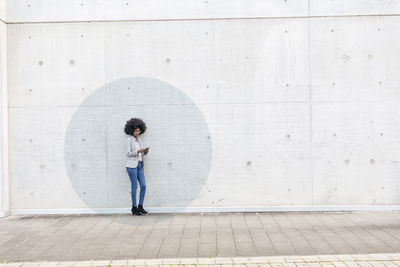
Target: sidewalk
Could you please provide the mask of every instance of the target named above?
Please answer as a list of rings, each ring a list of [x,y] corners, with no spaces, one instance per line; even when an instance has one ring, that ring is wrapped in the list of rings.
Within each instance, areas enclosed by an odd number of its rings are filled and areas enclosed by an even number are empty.
[[[218,213],[196,214],[151,214],[139,217],[127,214],[115,215],[11,216],[0,219],[0,262],[31,262],[32,266],[40,262],[62,262],[67,261],[73,264],[84,261],[106,261],[105,265],[111,264],[115,260],[120,260],[151,259],[201,258],[216,259],[223,257],[236,258],[249,257],[247,264],[251,263],[251,259],[258,256],[301,256],[326,255],[338,255],[351,254],[353,264],[356,259],[354,255],[363,254],[374,254],[378,259],[367,255],[362,260],[391,262],[397,267],[398,254],[391,254],[400,252],[400,212],[359,212],[357,213]],[[157,264],[152,263],[147,265],[163,265],[163,260]],[[332,262],[336,261],[333,257]]]
[[[205,258],[176,258],[154,259],[117,260],[89,261],[48,262],[15,262],[3,264],[0,263],[0,267],[15,267],[19,266],[42,267],[59,267],[82,266],[129,266],[140,267],[144,266],[161,267],[203,267],[231,267],[279,267],[314,266],[396,266],[400,266],[400,253],[395,254],[368,254],[346,255],[331,255],[309,256],[282,256],[260,257],[227,257]]]

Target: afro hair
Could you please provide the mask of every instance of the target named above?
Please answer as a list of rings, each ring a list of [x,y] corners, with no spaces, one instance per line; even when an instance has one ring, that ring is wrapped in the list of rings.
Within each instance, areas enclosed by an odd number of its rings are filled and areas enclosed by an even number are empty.
[[[139,128],[141,132],[140,134],[143,134],[146,130],[146,125],[142,119],[138,118],[131,118],[131,119],[127,121],[125,126],[124,131],[127,135],[133,135],[134,130],[138,128]]]

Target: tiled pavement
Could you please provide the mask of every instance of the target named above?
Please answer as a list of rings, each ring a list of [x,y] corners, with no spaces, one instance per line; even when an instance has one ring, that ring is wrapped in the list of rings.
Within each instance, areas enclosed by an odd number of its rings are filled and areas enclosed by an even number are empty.
[[[392,253],[390,254],[376,254],[334,255],[304,256],[281,256],[259,257],[228,257],[194,258],[175,258],[153,259],[116,260],[86,261],[46,262],[48,261],[38,262],[13,262],[0,264],[0,267],[15,267],[19,266],[40,267],[98,266],[120,266],[143,267],[147,266],[156,267],[221,267],[275,267],[279,266],[284,267],[309,266],[385,266],[396,267],[400,266],[400,253]]]
[[[88,261],[106,261],[105,266],[118,260],[173,258],[200,258],[217,259],[221,257],[236,257],[275,256],[361,254],[377,253],[383,257],[396,254],[383,254],[400,252],[400,212],[360,212],[358,213],[227,213],[187,214],[151,214],[139,217],[126,214],[116,215],[12,216],[0,219],[0,262],[29,262],[34,265],[38,261],[56,262],[71,261],[81,265]],[[398,259],[387,258],[380,260],[375,259],[378,263],[391,262],[396,266]]]

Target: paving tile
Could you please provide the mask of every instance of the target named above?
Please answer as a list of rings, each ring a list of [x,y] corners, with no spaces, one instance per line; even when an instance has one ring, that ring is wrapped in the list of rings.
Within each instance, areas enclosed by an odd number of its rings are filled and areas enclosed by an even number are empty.
[[[368,254],[353,254],[355,255],[351,255],[357,260],[355,261],[365,261],[374,260],[374,258],[373,258]]]
[[[347,266],[344,262],[336,261],[332,261],[334,262],[330,262],[335,266],[339,266],[339,267],[343,266]],[[323,262],[322,264],[324,264]]]
[[[163,259],[146,259],[145,262],[146,265],[158,265],[163,264]]]
[[[52,217],[38,216],[13,216],[12,220],[0,218],[1,229],[8,235],[0,235],[0,260],[49,261],[53,262],[66,261],[115,260],[141,258],[209,257],[214,256],[222,257],[287,255],[298,256],[310,263],[318,263],[306,259],[304,255],[335,255],[325,259],[326,263],[358,260],[376,263],[398,264],[392,260],[400,260],[400,253],[392,253],[400,250],[400,228],[388,222],[387,217],[400,218],[400,213],[391,212],[329,213],[303,213],[228,213],[186,214],[145,216],[136,220],[124,215],[56,216]],[[296,263],[301,261],[297,257]]]
[[[194,265],[198,263],[197,258],[182,258],[180,261],[181,264],[188,265]]]
[[[198,264],[200,265],[211,264],[215,264],[215,258],[199,258],[198,260]]]
[[[110,262],[112,261],[108,261],[106,260],[104,261],[93,261],[93,265],[97,266],[101,266],[110,265]]]
[[[357,261],[357,263],[359,266],[366,267],[371,267],[374,266],[370,263],[366,261]]]
[[[396,267],[400,266],[400,264],[396,263],[396,261],[381,261],[381,263],[388,267]]]
[[[291,263],[300,262],[304,262],[303,258],[299,256],[284,256],[284,257],[286,261],[286,262]]]
[[[62,261],[64,262],[60,262],[55,266],[59,267],[63,267],[74,266],[76,262],[74,261]]]
[[[58,262],[54,261],[55,262],[41,262],[39,266],[42,267],[54,267],[56,266]]]
[[[321,261],[325,261],[330,262],[334,261],[338,261],[341,259],[336,255],[319,255],[320,262]]]
[[[320,257],[319,259],[318,255],[309,255],[307,256],[301,256],[302,259],[306,262],[318,262],[320,261]]]
[[[179,258],[163,258],[162,260],[162,264],[166,265],[175,264],[180,264],[180,260],[182,259]]]
[[[273,257],[268,257],[269,262],[274,263],[282,263],[286,262],[285,258],[282,256],[271,256]]]
[[[93,265],[93,261],[82,261],[75,263],[74,266],[91,266]]]
[[[391,259],[396,261],[399,260],[400,262],[400,253],[388,253],[384,254],[386,255],[391,258]]]
[[[375,260],[381,261],[381,260],[385,261],[389,261],[393,259],[388,255],[384,254],[369,254],[369,258],[370,257]]]
[[[21,265],[24,267],[26,266],[27,267],[39,266],[40,264],[40,262],[25,262]]]
[[[249,262],[254,263],[268,263],[270,261],[269,257],[249,257]]]
[[[382,262],[376,261],[371,261],[369,262],[372,266],[377,267],[385,267],[385,266]]]
[[[215,257],[214,259],[216,264],[233,264],[233,261],[231,257]]]
[[[109,264],[109,265],[114,266],[123,266],[127,265],[128,261],[129,260],[111,260]]]

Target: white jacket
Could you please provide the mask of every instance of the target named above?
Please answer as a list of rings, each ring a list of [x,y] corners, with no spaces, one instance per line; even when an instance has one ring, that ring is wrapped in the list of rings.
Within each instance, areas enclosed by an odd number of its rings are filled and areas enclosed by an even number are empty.
[[[135,142],[135,138],[133,136],[129,136],[127,139],[127,154],[126,167],[131,168],[136,168],[138,164],[138,158],[139,154],[134,143]],[[144,153],[142,153],[142,166],[144,166]],[[143,146],[139,138],[138,139],[139,143],[142,148],[143,148]]]

